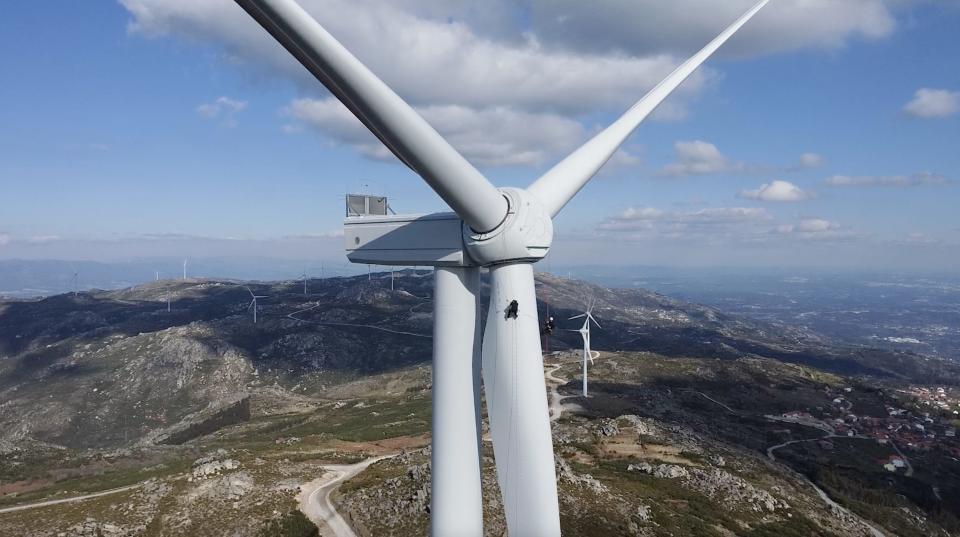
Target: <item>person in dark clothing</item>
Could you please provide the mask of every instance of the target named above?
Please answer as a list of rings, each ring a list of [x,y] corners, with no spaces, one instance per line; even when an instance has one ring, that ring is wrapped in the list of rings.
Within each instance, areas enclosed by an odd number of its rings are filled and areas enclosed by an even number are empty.
[[[550,335],[554,332],[555,328],[555,323],[553,317],[549,317],[547,321],[544,326],[544,335]]]
[[[516,319],[518,314],[518,303],[516,300],[512,300],[509,305],[506,312],[506,318],[512,318]]]

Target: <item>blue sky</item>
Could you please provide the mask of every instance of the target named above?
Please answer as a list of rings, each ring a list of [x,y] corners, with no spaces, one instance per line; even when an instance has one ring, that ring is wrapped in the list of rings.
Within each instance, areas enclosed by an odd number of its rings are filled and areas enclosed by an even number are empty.
[[[339,260],[344,191],[387,193],[400,213],[444,210],[443,204],[419,179],[388,156],[228,0],[144,0],[12,2],[0,24],[0,258],[65,258],[109,260],[143,256],[251,255]],[[757,266],[796,266],[949,270],[960,266],[960,56],[958,2],[851,0],[843,6],[821,0],[776,2],[634,134],[623,152],[567,207],[559,220],[553,256],[561,263]],[[571,1],[375,1],[306,0],[303,5],[407,99],[498,185],[526,185],[639,96],[752,3],[737,0],[718,6],[698,0],[671,3],[611,1],[595,13]]]

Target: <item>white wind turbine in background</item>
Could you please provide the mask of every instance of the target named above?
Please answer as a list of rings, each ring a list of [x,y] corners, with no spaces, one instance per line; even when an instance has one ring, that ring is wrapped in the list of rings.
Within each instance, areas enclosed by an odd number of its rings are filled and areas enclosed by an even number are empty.
[[[570,318],[569,320],[583,318],[584,322],[581,328],[573,331],[579,332],[583,340],[582,369],[583,378],[582,383],[582,394],[584,398],[588,396],[587,363],[588,359],[592,366],[594,362],[593,352],[591,348],[591,337],[590,333],[591,325],[591,320],[598,328],[602,328],[593,316],[592,311],[594,305],[592,301],[590,305],[585,313]]]
[[[268,298],[268,296],[262,295],[257,295],[251,290],[249,286],[245,286],[253,299],[248,307],[248,311],[252,309],[253,313],[253,321],[255,325],[258,321],[258,299],[264,298]]]
[[[185,258],[183,262],[183,275],[182,279],[185,280],[187,279],[187,268],[188,260]]]
[[[435,267],[433,378],[431,534],[437,536],[482,536],[480,385],[481,366],[499,483],[509,532],[512,537],[546,537],[560,535],[559,508],[532,265],[547,254],[553,239],[553,219],[611,157],[637,126],[709,57],[770,0],[762,0],[642,98],[622,116],[526,188],[496,188],[411,107],[334,38],[294,0],[235,0],[363,123],[399,160],[421,176],[455,212],[426,215],[364,215],[345,219],[345,244],[350,262],[382,265]],[[490,301],[485,331],[480,333],[480,268],[490,272]]]

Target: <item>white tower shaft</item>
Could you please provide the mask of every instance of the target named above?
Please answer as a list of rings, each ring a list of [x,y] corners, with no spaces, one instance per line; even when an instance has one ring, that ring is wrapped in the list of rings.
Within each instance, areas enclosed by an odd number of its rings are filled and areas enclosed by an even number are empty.
[[[478,298],[480,289],[479,268],[437,268],[435,272],[433,378],[431,529],[430,534],[434,537],[460,536],[469,537],[483,537],[483,518],[481,488],[481,457],[479,317]]]
[[[582,382],[582,393],[583,397],[588,397],[587,362],[590,351],[589,338],[589,325],[587,325],[586,331],[581,330],[581,334],[584,339],[584,344],[582,360],[583,362],[582,366],[583,370],[582,373],[583,377]]]

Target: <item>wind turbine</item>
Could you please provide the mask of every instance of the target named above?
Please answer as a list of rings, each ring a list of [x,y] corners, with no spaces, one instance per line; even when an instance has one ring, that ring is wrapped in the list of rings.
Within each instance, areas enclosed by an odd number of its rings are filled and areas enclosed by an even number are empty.
[[[307,274],[306,270],[304,270],[303,275],[304,295],[305,296],[309,295],[308,294],[307,285]]]
[[[592,355],[590,334],[591,322],[599,328],[602,328],[592,315],[593,303],[591,303],[586,312],[582,314],[570,318],[569,320],[584,318],[584,324],[577,330],[572,330],[580,333],[583,341],[583,354],[582,358],[583,364],[583,374],[582,389],[583,397],[588,397],[587,380],[587,364],[588,358],[591,365],[595,362]]]
[[[553,240],[553,219],[612,156],[637,126],[710,56],[770,1],[762,0],[677,69],[620,117],[526,188],[496,188],[413,109],[334,38],[294,0],[235,0],[363,123],[402,162],[422,177],[455,212],[426,215],[368,215],[346,218],[344,236],[348,259],[353,263],[435,267],[434,316],[431,535],[482,536],[480,388],[481,364],[498,476],[509,534],[516,537],[561,535],[552,442],[540,344],[532,264],[545,257]],[[490,301],[485,331],[481,337],[479,313],[480,269],[486,267],[490,274]]]
[[[250,305],[248,306],[248,310],[252,309],[253,313],[253,321],[255,325],[257,323],[258,315],[258,299],[263,298],[268,298],[268,296],[261,295],[257,295],[251,290],[249,286],[245,286],[252,298]]]
[[[187,268],[188,260],[185,258],[183,262],[183,280],[186,280],[187,278]]]

